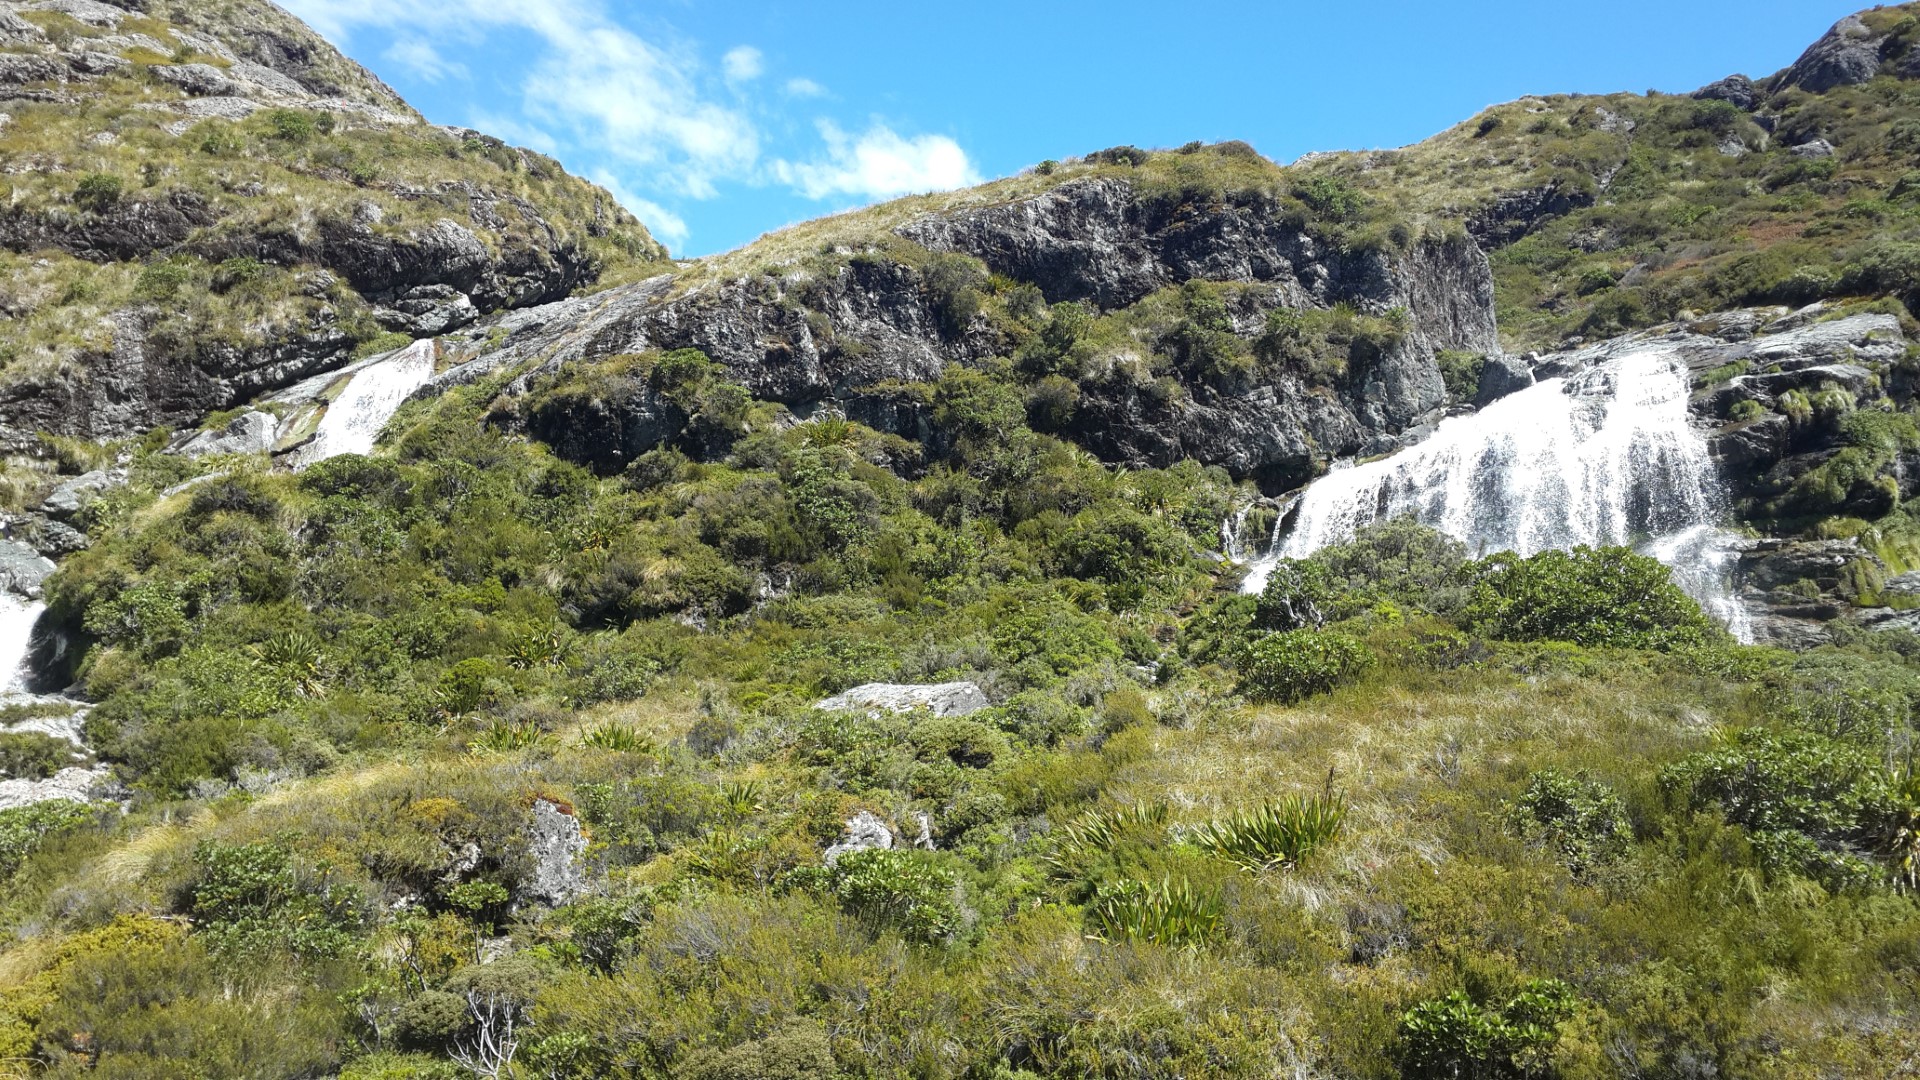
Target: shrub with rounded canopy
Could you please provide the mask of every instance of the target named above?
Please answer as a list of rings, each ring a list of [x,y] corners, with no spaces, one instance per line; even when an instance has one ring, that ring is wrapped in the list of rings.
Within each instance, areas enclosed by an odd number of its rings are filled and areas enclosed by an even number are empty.
[[[1344,633],[1298,630],[1258,637],[1245,648],[1239,664],[1242,690],[1258,702],[1291,703],[1330,690],[1353,679],[1373,664],[1374,656],[1361,641]]]
[[[1569,551],[1549,550],[1524,558],[1505,551],[1483,560],[1464,615],[1479,632],[1493,638],[1514,641],[1563,641],[1578,645],[1665,650],[1704,643],[1714,635],[1714,626],[1690,597],[1671,581],[1667,568],[1656,560],[1622,547],[1589,548],[1581,545]]]

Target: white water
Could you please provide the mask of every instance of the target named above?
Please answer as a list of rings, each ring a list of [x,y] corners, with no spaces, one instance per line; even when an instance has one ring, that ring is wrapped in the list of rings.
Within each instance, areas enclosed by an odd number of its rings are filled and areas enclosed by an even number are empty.
[[[1387,518],[1407,515],[1464,541],[1474,556],[1505,550],[1525,555],[1551,548],[1635,543],[1673,568],[1675,579],[1744,641],[1750,631],[1727,582],[1731,559],[1715,523],[1720,519],[1719,484],[1704,440],[1688,423],[1688,383],[1680,365],[1657,351],[1618,357],[1572,377],[1545,380],[1470,415],[1445,419],[1426,441],[1383,460],[1337,468],[1305,489],[1291,529],[1268,559],[1252,564],[1244,587],[1251,592],[1263,587],[1275,557],[1300,557],[1351,537],[1359,527]]]
[[[25,693],[27,676],[26,667],[33,629],[45,605],[38,602],[31,602],[7,592],[0,592],[0,697]]]
[[[369,454],[385,424],[412,393],[430,379],[434,372],[435,349],[432,340],[422,340],[356,372],[336,399],[328,405],[311,441],[298,452],[295,468],[303,468],[321,460],[347,453]]]

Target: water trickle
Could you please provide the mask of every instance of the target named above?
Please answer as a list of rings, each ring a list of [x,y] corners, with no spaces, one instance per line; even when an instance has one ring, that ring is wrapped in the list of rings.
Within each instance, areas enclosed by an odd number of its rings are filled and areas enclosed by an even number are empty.
[[[1251,565],[1244,589],[1263,588],[1274,557],[1301,557],[1352,536],[1359,527],[1387,518],[1407,515],[1464,541],[1474,556],[1505,550],[1525,555],[1551,548],[1634,543],[1675,569],[1675,579],[1744,639],[1746,621],[1728,585],[1731,556],[1716,525],[1721,516],[1720,485],[1704,440],[1689,423],[1688,386],[1682,366],[1659,351],[1625,355],[1570,377],[1544,380],[1470,415],[1445,419],[1426,441],[1385,459],[1338,467],[1305,489],[1290,529],[1268,559]]]
[[[357,371],[333,403],[328,405],[311,440],[298,453],[295,468],[304,468],[321,460],[347,453],[370,453],[382,428],[409,396],[433,377],[435,354],[433,341],[424,339]]]

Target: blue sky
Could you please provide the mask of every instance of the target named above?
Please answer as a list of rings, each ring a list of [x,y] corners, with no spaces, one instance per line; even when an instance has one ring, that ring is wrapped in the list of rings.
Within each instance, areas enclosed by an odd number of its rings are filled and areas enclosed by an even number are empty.
[[[1190,140],[1244,139],[1283,163],[1311,150],[1389,147],[1419,140],[1493,103],[1536,92],[1685,91],[1737,70],[1758,77],[1781,68],[1860,0],[1613,0],[1558,5],[1537,0],[1132,3],[930,2],[699,3],[694,0],[281,0],[437,122],[475,127],[554,155],[573,171],[607,185],[680,256],[725,251],[779,226],[906,193],[968,184],[1114,144],[1171,147]]]

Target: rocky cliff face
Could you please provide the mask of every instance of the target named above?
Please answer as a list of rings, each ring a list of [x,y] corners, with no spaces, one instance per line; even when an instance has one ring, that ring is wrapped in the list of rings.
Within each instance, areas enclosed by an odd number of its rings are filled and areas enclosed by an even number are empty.
[[[663,250],[605,192],[566,175],[555,162],[477,133],[429,126],[389,88],[271,3],[164,0],[107,4],[90,0],[0,1],[0,110],[13,189],[0,225],[0,449],[26,449],[38,431],[96,439],[121,438],[160,424],[182,425],[401,339],[443,333],[499,309],[552,302],[595,280],[605,269],[665,260]]]
[[[1141,378],[1126,373],[1156,346],[1150,331],[1110,347],[1078,382],[1076,408],[1059,432],[1115,462],[1163,465],[1188,457],[1281,487],[1297,483],[1330,457],[1384,449],[1407,427],[1446,404],[1434,354],[1440,349],[1497,350],[1490,274],[1484,255],[1466,238],[1409,240],[1403,247],[1330,245],[1271,195],[1248,192],[1201,204],[1164,199],[1123,175],[1070,178],[1039,193],[963,210],[920,214],[890,230],[891,255],[867,253],[684,286],[662,279],[510,318],[507,345],[453,377],[462,379],[482,370],[515,370],[514,393],[525,393],[581,364],[616,355],[689,348],[702,351],[752,394],[806,414],[825,407],[908,438],[937,440],[925,396],[911,386],[934,381],[950,364],[978,365],[1019,351],[1022,330],[983,311],[955,321],[942,298],[937,257],[975,259],[1007,289],[1031,288],[1047,303],[1078,302],[1097,314],[1131,311],[1187,281],[1221,283],[1235,288],[1229,316],[1239,339],[1256,338],[1269,312],[1345,308],[1404,320],[1405,333],[1330,384],[1312,385],[1297,372],[1266,370],[1235,380],[1208,380],[1175,370],[1171,378]],[[653,422],[660,402],[637,392],[617,407],[602,399],[581,408],[624,410],[642,419],[598,427],[626,433],[618,447],[590,449],[569,436],[570,452],[605,468],[647,451],[677,425]],[[568,427],[549,415],[542,428]]]

